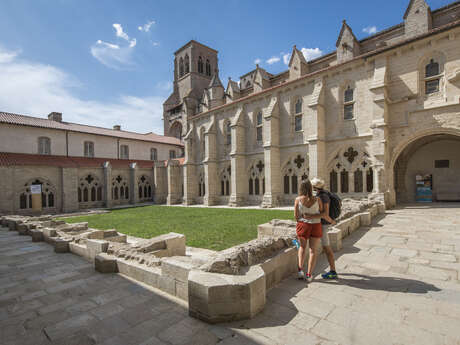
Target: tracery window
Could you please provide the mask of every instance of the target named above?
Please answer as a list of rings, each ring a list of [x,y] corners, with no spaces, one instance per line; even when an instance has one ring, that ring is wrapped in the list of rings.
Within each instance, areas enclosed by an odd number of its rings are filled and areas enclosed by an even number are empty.
[[[436,63],[434,59],[431,59],[429,65],[428,63],[425,67],[425,92],[427,95],[430,94],[435,93],[439,91],[440,79],[441,78],[440,73],[440,67],[438,62],[437,61]]]
[[[19,209],[28,209],[32,208],[32,195],[30,189],[32,185],[41,185],[42,191],[41,198],[42,208],[52,208],[56,207],[56,201],[55,199],[56,191],[54,186],[48,182],[39,179],[35,179],[35,180],[25,183],[23,191],[19,194]]]
[[[349,86],[348,86],[346,90],[344,92],[344,118],[345,120],[349,120],[354,118],[354,102],[355,104],[354,97],[354,89]]]
[[[39,137],[38,140],[38,154],[45,155],[50,155],[51,153],[51,142],[50,138],[46,137]]]
[[[87,203],[102,202],[102,189],[103,189],[102,185],[97,177],[91,174],[89,174],[84,176],[79,179],[78,192],[78,203]]]
[[[265,175],[264,164],[262,160],[257,160],[259,161],[254,162],[250,168],[249,171],[248,187],[249,195],[261,195],[265,194]]]
[[[198,195],[201,197],[205,196],[206,192],[205,183],[205,179],[204,172],[200,172],[202,173],[199,176],[198,191],[199,191]]]
[[[151,200],[152,198],[152,185],[151,181],[146,175],[143,175],[139,178],[138,183],[138,196],[140,201],[144,201]]]
[[[231,192],[230,189],[230,183],[231,169],[230,164],[228,167],[222,170],[220,174],[221,190],[221,195],[224,196],[229,196]]]
[[[309,172],[308,163],[308,158],[300,154],[298,154],[287,161],[282,170],[283,180],[283,190],[284,194],[289,195],[297,195],[299,186],[302,181],[308,179]]]
[[[121,176],[122,175],[119,175],[112,179],[112,199],[115,200],[119,200],[122,202],[129,199],[129,189],[128,185],[127,180],[126,178]]]
[[[94,156],[94,143],[90,141],[85,141],[84,144],[84,156],[89,158],[93,158]]]
[[[262,113],[263,112],[259,111],[256,116],[256,141],[258,142],[262,142],[263,138],[263,120]]]

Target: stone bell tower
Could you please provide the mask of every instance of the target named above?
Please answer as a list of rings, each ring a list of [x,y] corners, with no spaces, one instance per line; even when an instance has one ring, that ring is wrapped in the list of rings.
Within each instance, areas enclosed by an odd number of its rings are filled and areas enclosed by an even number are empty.
[[[204,89],[208,87],[214,75],[218,70],[218,52],[196,41],[191,40],[175,52],[174,65],[174,73],[173,92],[163,104],[164,130],[164,135],[182,138],[186,133],[188,129],[187,122],[187,118],[197,113],[199,108]]]

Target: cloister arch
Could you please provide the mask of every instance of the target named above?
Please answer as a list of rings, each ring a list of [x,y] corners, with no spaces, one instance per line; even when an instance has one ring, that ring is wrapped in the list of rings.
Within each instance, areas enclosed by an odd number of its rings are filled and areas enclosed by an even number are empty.
[[[433,201],[449,201],[460,200],[460,160],[460,131],[452,129],[432,129],[419,132],[413,135],[408,139],[401,143],[394,149],[390,163],[390,171],[389,182],[392,204],[403,203],[410,203],[416,201],[416,185],[415,181],[416,175],[426,176],[431,174],[433,187]],[[448,165],[446,167],[440,167],[441,160]]]

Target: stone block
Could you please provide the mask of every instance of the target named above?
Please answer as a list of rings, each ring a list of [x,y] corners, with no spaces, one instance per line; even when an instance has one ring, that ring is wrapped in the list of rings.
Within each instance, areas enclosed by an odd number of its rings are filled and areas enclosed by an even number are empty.
[[[57,253],[66,253],[70,251],[69,248],[69,244],[71,241],[72,240],[60,239],[62,238],[58,238],[54,240],[54,251]]]
[[[175,289],[176,287],[176,291],[175,295],[179,298],[185,301],[188,301],[188,283],[186,283],[179,281],[176,280],[175,285],[176,283]]]
[[[171,295],[175,296],[176,294],[176,281],[173,277],[161,275],[158,278],[158,288],[163,291]]]
[[[341,234],[342,238],[344,238],[348,236],[351,232],[350,230],[351,226],[351,221],[350,219],[346,219],[334,226],[337,228],[341,230]]]
[[[117,231],[112,229],[113,230],[95,230],[88,234],[88,239],[98,239],[100,240],[115,236],[118,236],[118,232]]]
[[[370,226],[372,224],[372,220],[371,213],[369,212],[364,212],[359,214],[360,218],[361,225],[364,226]]]
[[[117,261],[116,258],[105,253],[101,253],[95,256],[95,270],[101,273],[117,273],[118,271]]]
[[[369,210],[370,214],[371,212],[371,217],[374,218],[378,213],[378,207],[379,206],[376,205],[372,206]]]
[[[28,224],[24,223],[21,223],[16,225],[16,229],[20,235],[28,235],[29,228]]]
[[[166,242],[166,247],[169,253],[169,256],[185,256],[186,246],[186,244],[185,246],[186,240],[185,235],[181,234],[174,233],[170,232],[172,233],[166,234],[170,237],[165,240]]]
[[[350,218],[350,222],[349,233],[350,234],[355,231],[359,228],[361,224],[360,223],[360,216],[358,215],[354,215],[354,216]]]
[[[94,260],[97,254],[103,253],[107,252],[109,244],[107,241],[101,240],[94,240],[88,239],[86,242],[87,252],[88,250],[88,256],[90,260]]]
[[[104,238],[108,241],[111,242],[123,243],[127,243],[127,235],[123,235],[119,234],[121,235]]]
[[[329,238],[332,250],[335,252],[339,251],[342,247],[342,237],[341,230],[337,228],[333,227],[335,228],[330,229],[328,233]]]
[[[42,232],[43,232],[43,234],[45,242],[50,243],[48,244],[53,244],[54,242],[53,238],[57,237],[57,231],[54,229],[48,228],[44,228]]]
[[[89,254],[87,249],[86,245],[80,244],[73,242],[69,244],[69,248],[70,252],[79,256],[83,257],[88,260],[90,260]]]
[[[32,237],[32,242],[39,242],[44,241],[44,239],[43,232],[40,230],[30,230],[30,233]]]
[[[386,209],[385,204],[378,204],[377,206],[378,210],[378,214],[384,214]]]
[[[132,262],[117,258],[117,265],[119,273],[123,274],[129,277],[144,283],[151,286],[158,288],[159,282],[159,277],[161,276],[161,272],[160,268],[156,267],[152,267],[141,265],[136,262]]]
[[[188,282],[188,275],[191,269],[192,269],[196,266],[191,263],[191,258],[183,256],[184,257],[177,256],[173,257],[169,257],[161,259],[161,271],[163,276],[168,276],[172,277],[177,280],[183,282]]]

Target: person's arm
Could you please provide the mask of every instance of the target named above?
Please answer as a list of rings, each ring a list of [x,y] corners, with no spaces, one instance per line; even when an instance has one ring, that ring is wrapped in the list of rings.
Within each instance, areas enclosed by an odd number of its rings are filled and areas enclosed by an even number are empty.
[[[296,221],[299,221],[300,215],[299,216],[298,205],[298,200],[296,197],[295,201],[294,210],[294,214]]]
[[[332,219],[329,215],[329,209],[330,203],[325,203],[324,205],[324,209],[322,215],[321,213],[321,218],[322,218],[329,222],[330,224],[335,225],[336,223],[336,221]]]

